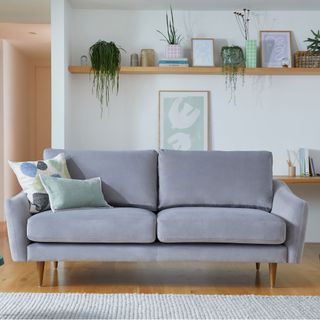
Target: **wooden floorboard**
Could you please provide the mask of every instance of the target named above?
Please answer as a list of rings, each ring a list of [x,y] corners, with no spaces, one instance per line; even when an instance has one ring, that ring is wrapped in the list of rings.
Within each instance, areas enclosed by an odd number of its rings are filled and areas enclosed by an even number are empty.
[[[0,292],[73,292],[96,293],[154,293],[237,294],[282,295],[320,295],[320,265],[319,261],[320,243],[306,245],[302,264],[297,265],[281,264],[278,267],[276,288],[270,289],[268,278],[268,265],[262,263],[260,272],[256,272],[255,263],[170,263],[117,263],[85,262],[66,263],[60,262],[56,271],[53,263],[46,263],[44,274],[43,288],[38,287],[38,277],[35,263],[20,263],[11,261],[9,252],[7,235],[4,227],[0,225],[0,253],[5,257],[5,265],[0,267]]]

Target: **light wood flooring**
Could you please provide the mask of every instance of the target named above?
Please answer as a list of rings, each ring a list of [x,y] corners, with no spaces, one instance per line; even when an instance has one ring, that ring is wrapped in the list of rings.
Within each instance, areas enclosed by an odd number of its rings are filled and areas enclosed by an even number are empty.
[[[103,263],[87,262],[67,263],[59,262],[58,269],[54,269],[53,263],[47,262],[45,267],[43,287],[38,287],[38,276],[35,263],[20,263],[11,261],[5,225],[0,224],[0,254],[4,256],[5,264],[0,267],[0,292],[75,292],[98,293],[153,293],[238,294],[285,295],[320,295],[320,243],[314,244],[307,244],[305,248],[303,262],[298,265],[278,264],[276,288],[269,288],[268,273],[268,264],[261,264],[260,272],[256,272],[254,263],[155,263]]]

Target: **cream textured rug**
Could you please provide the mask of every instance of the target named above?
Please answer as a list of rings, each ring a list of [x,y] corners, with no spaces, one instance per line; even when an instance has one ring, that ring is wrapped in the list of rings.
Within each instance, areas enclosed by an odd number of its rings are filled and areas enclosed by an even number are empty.
[[[266,296],[244,295],[184,295],[162,294],[92,294],[48,293],[0,293],[0,319],[320,319],[320,297],[300,296]]]

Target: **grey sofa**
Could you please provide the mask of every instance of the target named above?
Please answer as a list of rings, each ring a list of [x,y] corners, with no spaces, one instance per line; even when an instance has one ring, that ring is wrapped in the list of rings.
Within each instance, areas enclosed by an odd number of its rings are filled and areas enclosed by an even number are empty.
[[[258,270],[261,262],[269,263],[270,285],[275,285],[277,263],[299,263],[303,252],[307,215],[307,203],[296,197],[285,184],[272,180],[272,153],[263,151],[229,151],[193,152],[173,151],[81,151],[46,149],[44,153],[45,158],[52,158],[61,152],[65,153],[70,174],[74,178],[83,179],[101,176],[104,196],[114,208],[80,209],[64,210],[54,213],[47,211],[33,215],[29,214],[29,204],[25,194],[21,193],[8,200],[6,204],[6,214],[11,254],[14,261],[37,261],[40,285],[42,285],[44,262],[49,261],[215,261],[255,262]]]

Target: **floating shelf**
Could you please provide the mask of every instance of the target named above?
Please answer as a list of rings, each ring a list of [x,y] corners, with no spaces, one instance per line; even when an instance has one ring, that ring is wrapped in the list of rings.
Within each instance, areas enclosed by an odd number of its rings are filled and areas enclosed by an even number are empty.
[[[219,75],[223,74],[222,67],[131,67],[123,66],[120,70],[120,74],[182,74],[215,75]],[[245,74],[252,75],[320,75],[320,68],[245,68]],[[69,66],[69,72],[75,74],[87,74],[91,72],[91,67],[87,66]]]
[[[298,176],[294,177],[284,176],[274,176],[274,179],[282,181],[288,184],[320,184],[320,177],[306,177]]]

